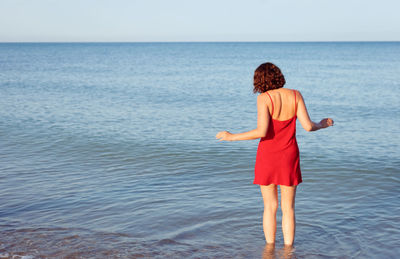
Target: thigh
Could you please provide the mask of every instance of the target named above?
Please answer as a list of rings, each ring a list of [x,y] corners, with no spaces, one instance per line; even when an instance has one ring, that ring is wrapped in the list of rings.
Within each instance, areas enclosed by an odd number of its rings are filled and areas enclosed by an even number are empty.
[[[281,197],[281,207],[282,209],[287,208],[294,208],[295,204],[295,198],[297,186],[288,186],[280,185]]]
[[[264,200],[264,204],[269,204],[273,203],[277,204],[278,198],[277,187],[275,184],[272,184],[268,185],[260,185],[260,187],[263,199]]]

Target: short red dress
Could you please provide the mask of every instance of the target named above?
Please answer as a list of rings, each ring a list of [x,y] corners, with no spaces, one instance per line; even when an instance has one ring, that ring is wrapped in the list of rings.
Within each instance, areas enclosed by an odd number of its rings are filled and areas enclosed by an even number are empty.
[[[266,137],[261,138],[258,146],[255,167],[255,176],[253,184],[264,185],[274,184],[276,185],[295,186],[302,182],[300,166],[299,150],[296,138],[296,123],[297,115],[296,93],[294,89],[295,99],[295,115],[290,119],[283,121],[272,119],[274,108],[271,96],[267,92],[272,104],[272,108],[270,124],[268,128]]]

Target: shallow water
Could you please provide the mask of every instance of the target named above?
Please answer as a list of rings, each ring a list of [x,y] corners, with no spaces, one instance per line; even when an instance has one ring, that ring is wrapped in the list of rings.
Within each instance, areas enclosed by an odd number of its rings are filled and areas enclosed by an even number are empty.
[[[399,254],[400,230],[399,127],[400,101],[400,43],[214,43],[44,44],[0,44],[0,259],[17,255],[34,258],[58,257],[93,258],[166,258],[260,258],[264,257],[319,258],[394,258]],[[256,95],[252,94],[252,78],[254,69],[264,61],[270,61],[281,67],[287,82],[286,87],[301,90],[313,120],[332,116],[336,126],[309,134],[298,125],[297,135],[300,149],[303,181],[298,188],[296,200],[296,216],[297,222],[295,250],[288,253],[281,249],[283,244],[279,212],[276,250],[265,253],[262,226],[262,200],[258,186],[252,184],[257,141],[217,142],[214,135],[221,130],[236,132],[250,130],[256,126]]]

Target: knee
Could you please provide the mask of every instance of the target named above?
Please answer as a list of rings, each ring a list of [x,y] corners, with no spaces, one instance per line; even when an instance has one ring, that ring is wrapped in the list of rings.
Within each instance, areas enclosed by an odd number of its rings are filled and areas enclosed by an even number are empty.
[[[268,211],[271,212],[276,213],[276,212],[278,208],[278,203],[276,202],[271,202],[267,203],[264,203],[264,211]]]
[[[281,204],[281,206],[282,214],[285,215],[294,214],[295,210],[294,205],[287,205]]]

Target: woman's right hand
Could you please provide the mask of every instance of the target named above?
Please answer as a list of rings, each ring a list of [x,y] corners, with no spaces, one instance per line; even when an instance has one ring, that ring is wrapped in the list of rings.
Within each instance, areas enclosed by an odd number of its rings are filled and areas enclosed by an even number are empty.
[[[333,126],[334,125],[334,121],[330,118],[325,118],[323,119],[319,122],[320,128],[326,128],[330,126]]]

